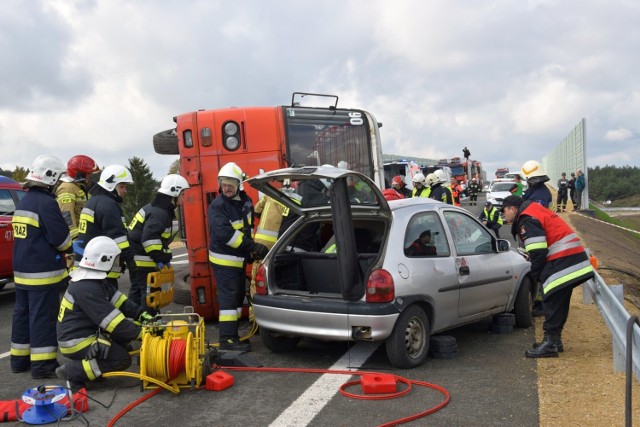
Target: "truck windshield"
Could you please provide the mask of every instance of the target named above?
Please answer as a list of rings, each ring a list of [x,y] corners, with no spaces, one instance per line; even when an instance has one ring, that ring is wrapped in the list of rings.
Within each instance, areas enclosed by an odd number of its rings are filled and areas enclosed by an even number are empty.
[[[296,107],[286,107],[284,111],[284,118],[287,135],[287,160],[291,167],[330,165],[356,171],[373,178],[373,150],[370,137],[370,124],[365,114],[358,110],[333,110]]]
[[[461,165],[452,165],[450,166],[451,170],[451,174],[454,176],[458,176],[463,175],[465,174],[464,167]]]

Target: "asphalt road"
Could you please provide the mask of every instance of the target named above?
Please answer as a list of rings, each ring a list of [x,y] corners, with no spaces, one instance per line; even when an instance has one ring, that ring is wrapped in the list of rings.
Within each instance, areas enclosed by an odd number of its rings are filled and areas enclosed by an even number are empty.
[[[410,379],[434,384],[447,390],[451,397],[450,403],[439,411],[408,424],[418,426],[502,426],[507,425],[538,426],[538,402],[535,361],[524,358],[524,350],[529,348],[534,338],[534,329],[517,329],[507,335],[490,333],[490,319],[446,332],[457,340],[459,350],[456,358],[444,359],[429,358],[423,366],[410,370],[392,369],[383,348],[371,343],[346,344],[303,340],[295,351],[283,354],[272,353],[263,346],[259,337],[253,337],[250,357],[265,368],[336,370],[357,369],[401,376]],[[350,399],[340,394],[340,385],[359,378],[349,375],[294,372],[229,371],[236,383],[224,391],[193,390],[185,389],[178,395],[163,391],[132,409],[114,425],[122,426],[155,424],[183,426],[301,426],[373,426],[419,413],[439,404],[444,396],[434,389],[415,386],[407,395],[392,400],[362,400]],[[140,383],[136,378],[110,378],[91,384],[88,393],[93,400],[84,418],[63,423],[70,426],[106,426],[124,407],[150,392],[140,390]],[[18,400],[25,391],[43,383],[32,379],[28,373],[12,374],[9,366],[10,329],[14,298],[12,285],[8,285],[0,294],[0,371],[5,375],[0,387],[0,400]],[[206,338],[212,342],[218,338],[217,325],[213,322],[206,322]],[[172,304],[162,311],[182,312],[183,306]],[[182,250],[176,250],[176,269],[186,269],[187,265],[178,263]],[[122,279],[119,287],[126,292],[130,285],[127,278]],[[511,239],[508,227],[504,225],[501,235]],[[359,385],[348,388],[351,393],[362,393]],[[129,370],[138,373],[139,367],[134,364]],[[56,380],[48,380],[47,384],[62,384]],[[481,206],[469,209],[478,213]]]

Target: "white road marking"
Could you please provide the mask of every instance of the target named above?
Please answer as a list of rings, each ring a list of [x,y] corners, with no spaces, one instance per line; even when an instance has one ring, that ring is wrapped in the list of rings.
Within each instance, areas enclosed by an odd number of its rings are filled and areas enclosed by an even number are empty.
[[[270,424],[270,427],[296,427],[308,425],[312,420],[323,408],[339,391],[340,386],[349,380],[348,375],[324,374],[313,384],[297,399],[288,408],[283,411],[279,417]],[[359,368],[373,353],[382,342],[366,342],[362,341],[357,343],[346,353],[329,369],[334,370],[343,370]]]
[[[10,352],[4,352],[6,353],[1,353],[0,355],[0,359],[5,358],[10,356]]]

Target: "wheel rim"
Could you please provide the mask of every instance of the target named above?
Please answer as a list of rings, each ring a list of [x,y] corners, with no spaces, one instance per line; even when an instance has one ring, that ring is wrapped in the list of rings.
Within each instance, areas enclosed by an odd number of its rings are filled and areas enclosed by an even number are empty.
[[[425,343],[425,327],[422,321],[417,317],[412,317],[406,325],[405,336],[405,347],[408,355],[413,358],[418,357],[422,353]]]

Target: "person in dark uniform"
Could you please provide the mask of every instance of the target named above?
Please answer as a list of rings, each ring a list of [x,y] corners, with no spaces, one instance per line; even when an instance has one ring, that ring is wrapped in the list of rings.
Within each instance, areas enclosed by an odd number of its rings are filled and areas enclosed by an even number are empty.
[[[502,218],[498,209],[493,206],[491,202],[487,201],[483,210],[480,215],[479,219],[490,229],[494,231],[496,238],[500,239],[499,231],[503,223]]]
[[[128,298],[151,313],[156,314],[153,309],[146,306],[146,295],[147,277],[149,273],[161,270],[166,265],[170,265],[172,254],[169,246],[173,239],[172,229],[178,198],[182,192],[190,187],[185,178],[176,174],[169,174],[163,180],[153,200],[138,211],[129,225],[128,238],[133,256],[133,262],[130,270],[131,286]]]
[[[132,361],[127,349],[129,342],[142,338],[142,329],[130,319],[136,319],[140,322],[152,321],[153,317],[115,288],[107,278],[108,273],[114,269],[119,270],[119,257],[121,250],[113,240],[105,236],[97,236],[86,245],[82,259],[77,268],[71,272],[71,281],[61,302],[58,316],[57,337],[61,351],[70,361],[56,369],[56,375],[60,378],[69,381],[74,389],[85,388],[87,382],[95,380],[105,373],[125,370],[130,366]]]
[[[569,182],[566,177],[566,173],[562,171],[561,177],[557,183],[557,191],[556,212],[558,213],[562,212],[566,212],[566,207],[568,198]]]
[[[401,194],[404,198],[408,198],[412,197],[412,191],[407,188],[406,187],[403,177],[400,175],[396,175],[392,180],[391,187]]]
[[[126,190],[126,185],[134,182],[131,173],[126,167],[119,165],[109,165],[101,173],[99,182],[89,191],[90,197],[80,215],[78,238],[74,245],[75,261],[79,263],[82,258],[84,245],[95,237],[100,236],[106,236],[112,238],[118,245],[122,252],[120,259],[122,266],[132,264],[133,257],[127,235],[127,231],[121,206]],[[117,287],[117,281],[121,274],[121,271],[113,270],[108,273],[108,278]]]
[[[549,181],[550,179],[544,172],[541,164],[533,159],[529,161],[525,162],[521,169],[521,175],[523,175],[527,181],[528,187],[523,196],[521,197],[525,200],[531,200],[536,202],[547,208],[549,207],[552,201],[552,196],[550,191],[547,187],[545,183]]]
[[[220,349],[225,350],[250,351],[250,343],[240,341],[238,333],[238,325],[245,294],[245,269],[247,262],[264,258],[268,252],[268,248],[252,239],[254,213],[252,201],[243,190],[242,182],[245,174],[235,162],[229,162],[220,169],[218,176],[220,187],[220,195],[211,202],[208,211],[209,230],[210,234],[209,259],[212,265],[216,284],[219,309],[219,319]]]
[[[480,192],[480,186],[476,178],[473,178],[469,183],[467,190],[469,194],[470,202],[470,206],[476,206],[477,204],[477,197]]]
[[[558,357],[558,353],[564,351],[564,346],[560,336],[568,317],[573,288],[594,277],[594,270],[584,248],[575,232],[554,212],[532,201],[525,201],[517,196],[509,196],[503,200],[503,214],[519,237],[531,261],[531,272],[533,283],[541,283],[543,297],[542,302],[544,338],[541,343],[535,343],[532,349],[526,351],[525,356],[531,358]]]
[[[432,235],[430,230],[424,230],[419,236],[409,247],[405,249],[405,254],[410,257],[430,256],[437,255],[435,246],[430,244]]]
[[[31,374],[34,379],[55,377],[55,370],[58,366],[57,359],[57,342],[55,338],[56,317],[60,299],[60,291],[67,282],[68,276],[65,258],[65,253],[71,250],[71,239],[69,227],[65,220],[52,192],[54,187],[66,169],[62,161],[52,155],[42,155],[35,159],[23,187],[29,190],[16,207],[12,220],[14,242],[12,255],[15,289],[15,301],[11,331],[10,363],[12,372],[17,373],[31,370]]]

